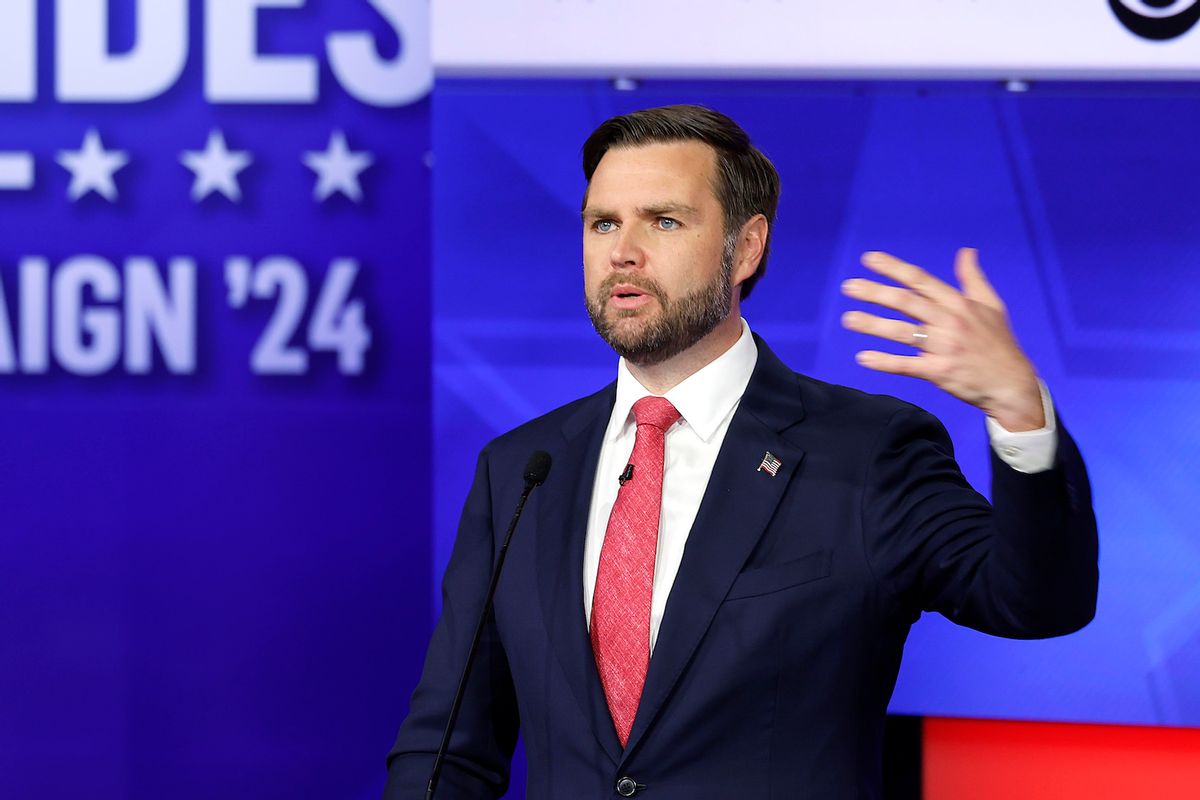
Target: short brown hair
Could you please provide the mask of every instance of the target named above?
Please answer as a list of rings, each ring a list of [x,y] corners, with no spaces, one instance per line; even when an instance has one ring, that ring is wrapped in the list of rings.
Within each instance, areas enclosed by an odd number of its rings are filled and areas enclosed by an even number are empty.
[[[683,141],[699,141],[712,147],[716,154],[717,179],[714,192],[724,212],[724,229],[727,237],[735,235],[750,218],[762,213],[773,228],[781,187],[778,172],[768,158],[752,144],[748,135],[735,121],[720,113],[698,105],[674,105],[636,111],[608,119],[593,131],[583,146],[583,170],[589,184],[600,161],[610,148]],[[770,237],[770,229],[757,270],[741,284],[741,298],[748,297],[752,288],[765,271]]]

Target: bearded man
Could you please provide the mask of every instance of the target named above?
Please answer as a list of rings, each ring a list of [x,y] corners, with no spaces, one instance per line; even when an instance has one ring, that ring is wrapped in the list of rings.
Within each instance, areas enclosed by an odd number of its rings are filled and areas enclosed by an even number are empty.
[[[926,379],[985,413],[993,452],[993,507],[962,478],[945,429],[931,415],[905,402],[816,381],[788,370],[741,317],[741,305],[764,274],[780,186],[777,171],[734,121],[706,108],[677,106],[635,112],[603,122],[584,145],[583,251],[586,305],[595,328],[620,356],[615,383],[498,437],[482,451],[444,582],[444,606],[411,707],[389,758],[388,800],[422,797],[509,514],[523,489],[521,467],[534,449],[551,453],[554,473],[531,501],[510,551],[439,786],[440,798],[494,798],[504,794],[518,727],[525,737],[529,798],[565,799],[645,796],[657,800],[880,797],[882,728],[908,629],[924,610],[994,635],[1028,638],[1062,635],[1084,627],[1094,614],[1098,578],[1096,529],[1084,465],[1028,359],[1016,343],[1001,302],[968,248],[957,254],[958,289],[884,252],[864,254],[863,264],[894,283],[855,279],[842,288],[849,296],[899,312],[915,322],[851,311],[846,327],[914,347],[914,355],[859,352],[864,367]]]

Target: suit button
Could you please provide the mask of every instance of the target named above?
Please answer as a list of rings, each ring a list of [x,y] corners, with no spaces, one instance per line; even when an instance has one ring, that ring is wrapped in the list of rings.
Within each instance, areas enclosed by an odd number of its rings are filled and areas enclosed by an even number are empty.
[[[638,786],[632,778],[628,777],[621,777],[616,784],[616,790],[619,795],[623,797],[632,797],[637,793]]]

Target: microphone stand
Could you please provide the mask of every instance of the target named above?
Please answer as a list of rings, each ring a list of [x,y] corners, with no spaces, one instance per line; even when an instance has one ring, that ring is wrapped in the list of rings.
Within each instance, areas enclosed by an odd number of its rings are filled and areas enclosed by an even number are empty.
[[[476,626],[462,674],[454,697],[444,733],[431,772],[425,796],[427,800],[433,800],[451,737],[461,706],[477,650],[488,618],[492,611],[495,593],[509,546],[526,502],[533,489],[543,483],[549,472],[551,460],[549,455],[543,451],[537,451],[530,458],[525,470],[525,485],[497,557],[483,608]]]

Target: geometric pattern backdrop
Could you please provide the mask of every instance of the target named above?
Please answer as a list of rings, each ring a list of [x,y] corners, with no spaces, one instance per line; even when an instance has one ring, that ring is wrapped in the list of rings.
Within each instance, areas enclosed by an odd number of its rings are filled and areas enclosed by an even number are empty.
[[[965,473],[977,487],[987,490],[986,437],[979,413],[923,384],[858,368],[852,355],[868,341],[839,327],[839,315],[852,305],[837,290],[842,279],[865,272],[856,262],[863,250],[885,249],[952,280],[951,258],[957,245],[978,246],[985,268],[1010,308],[1016,330],[1048,385],[1091,470],[1101,537],[1101,586],[1097,618],[1084,632],[1062,639],[1022,643],[989,637],[926,614],[911,634],[891,711],[914,714],[1200,726],[1200,508],[1194,482],[1200,462],[1200,284],[1194,280],[1200,258],[1200,155],[1191,142],[1200,124],[1200,99],[1193,88],[1128,84],[1036,84],[1027,92],[1010,92],[999,84],[700,81],[441,80],[433,93],[434,253],[435,575],[444,567],[476,451],[492,437],[615,378],[615,357],[590,329],[582,304],[579,205],[584,184],[578,150],[591,129],[608,116],[651,105],[698,101],[736,118],[780,169],[784,188],[767,275],[742,312],[792,368],[821,379],[900,396],[930,409],[948,425]]]

